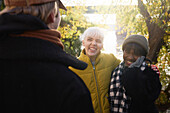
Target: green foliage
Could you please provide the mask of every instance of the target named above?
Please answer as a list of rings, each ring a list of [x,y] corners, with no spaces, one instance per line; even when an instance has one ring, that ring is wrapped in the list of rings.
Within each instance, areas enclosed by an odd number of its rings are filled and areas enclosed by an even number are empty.
[[[4,7],[4,1],[2,0],[0,0],[0,12],[3,8],[4,10],[5,5]]]
[[[170,36],[165,36],[164,39],[165,37],[164,41],[166,42],[166,46],[165,44],[160,51],[158,59],[157,58],[158,62],[157,65],[159,69],[161,74],[160,78],[163,86],[163,89],[166,89],[168,86],[170,82],[170,66],[169,68],[170,62]]]
[[[166,45],[164,45],[160,51],[158,59],[158,61],[157,65],[159,69],[161,74],[160,78],[163,88],[162,88],[163,90],[160,95],[156,102],[158,107],[161,109],[159,110],[165,111],[165,109],[163,109],[159,106],[164,106],[164,108],[169,108],[165,106],[170,105],[170,102],[169,97],[170,93],[169,93],[168,89],[170,82],[170,66],[169,68],[170,62],[170,35],[169,37],[167,36],[166,35],[164,40],[167,41]]]

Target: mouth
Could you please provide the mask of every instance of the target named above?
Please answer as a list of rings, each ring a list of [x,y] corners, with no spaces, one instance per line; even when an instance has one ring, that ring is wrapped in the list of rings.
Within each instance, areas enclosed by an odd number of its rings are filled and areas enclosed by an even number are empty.
[[[126,65],[129,66],[134,62],[131,61],[126,61]]]
[[[89,50],[92,51],[96,51],[96,48],[94,47],[90,47]]]
[[[97,49],[93,48],[90,48],[90,50],[94,50],[93,51]]]

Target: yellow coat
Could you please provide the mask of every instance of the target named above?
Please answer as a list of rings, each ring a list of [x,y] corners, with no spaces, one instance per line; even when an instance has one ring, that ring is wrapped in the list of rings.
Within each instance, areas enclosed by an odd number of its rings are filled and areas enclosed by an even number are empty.
[[[87,63],[88,65],[88,67],[84,70],[78,70],[71,67],[70,69],[78,75],[79,75],[82,80],[83,80],[90,91],[92,99],[93,106],[95,113],[110,113],[110,107],[108,99],[108,92],[111,75],[112,71],[117,67],[120,62],[113,54],[110,54],[100,53],[96,59],[94,69],[89,57],[84,54],[84,50],[83,50],[80,55],[79,60],[81,60]]]

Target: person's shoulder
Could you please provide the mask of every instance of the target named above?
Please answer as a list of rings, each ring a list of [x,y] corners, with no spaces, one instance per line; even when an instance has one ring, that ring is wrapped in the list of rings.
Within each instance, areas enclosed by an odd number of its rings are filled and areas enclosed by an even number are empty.
[[[101,56],[104,57],[111,58],[115,57],[115,55],[111,53],[101,53]]]
[[[112,60],[116,61],[120,63],[120,59],[119,59],[112,53],[101,53],[101,57],[108,60]]]

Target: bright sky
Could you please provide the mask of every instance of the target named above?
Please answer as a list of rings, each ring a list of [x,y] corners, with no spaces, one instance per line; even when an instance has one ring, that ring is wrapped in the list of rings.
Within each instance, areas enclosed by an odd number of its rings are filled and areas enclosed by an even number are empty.
[[[84,14],[87,18],[88,21],[96,24],[116,24],[116,15],[114,14]]]
[[[116,4],[121,5],[119,4],[124,5],[128,5],[132,3],[132,5],[137,4],[137,0],[107,0],[107,3],[106,0],[60,0],[62,1],[64,5],[69,6],[80,5],[84,4],[88,6],[104,5],[109,5],[114,4],[115,5]]]

